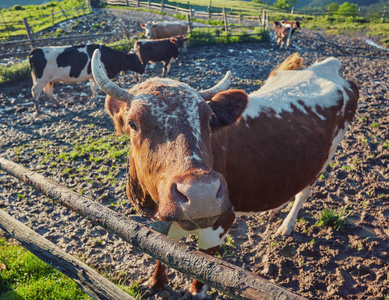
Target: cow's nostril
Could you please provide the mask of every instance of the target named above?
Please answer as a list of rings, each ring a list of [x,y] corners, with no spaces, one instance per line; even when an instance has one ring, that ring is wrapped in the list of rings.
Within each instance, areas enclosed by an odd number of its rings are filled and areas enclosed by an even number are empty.
[[[183,194],[179,189],[177,185],[177,183],[173,183],[172,186],[171,190],[173,198],[174,199],[179,203],[181,203],[185,204],[189,202],[189,201],[188,197]]]

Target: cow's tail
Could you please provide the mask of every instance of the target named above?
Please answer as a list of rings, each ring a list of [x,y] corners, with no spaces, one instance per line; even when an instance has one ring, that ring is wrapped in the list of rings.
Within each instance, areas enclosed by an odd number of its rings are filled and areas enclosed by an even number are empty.
[[[278,71],[296,70],[304,68],[303,67],[303,58],[296,52],[288,57],[280,64],[270,73],[269,77],[274,76],[275,76]]]

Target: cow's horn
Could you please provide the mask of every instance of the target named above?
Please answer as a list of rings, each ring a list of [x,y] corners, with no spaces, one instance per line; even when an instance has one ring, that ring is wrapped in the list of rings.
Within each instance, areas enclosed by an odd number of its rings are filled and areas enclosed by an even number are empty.
[[[230,71],[228,71],[223,79],[217,84],[213,87],[209,89],[202,91],[199,92],[199,93],[205,100],[209,100],[210,99],[218,93],[227,89],[231,81],[232,77],[232,75]]]
[[[92,66],[92,72],[94,79],[99,86],[106,94],[111,96],[117,99],[125,102],[130,103],[133,97],[133,96],[126,91],[126,90],[121,88],[115,84],[108,78],[101,65],[100,58],[101,54],[99,49],[96,49],[93,54],[91,68]]]

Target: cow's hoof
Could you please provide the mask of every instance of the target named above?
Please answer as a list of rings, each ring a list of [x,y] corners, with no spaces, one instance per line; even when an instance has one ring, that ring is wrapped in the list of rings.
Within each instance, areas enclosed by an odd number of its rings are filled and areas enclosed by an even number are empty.
[[[144,287],[153,291],[159,291],[163,289],[164,287],[164,283],[161,283],[157,281],[153,278],[150,278],[150,279],[143,283],[143,285]]]
[[[141,286],[140,289],[140,299],[144,300],[149,299],[156,294],[156,291],[146,286]]]
[[[280,237],[281,238],[290,236],[293,230],[293,228],[288,228],[287,226],[283,226],[281,225],[278,229],[275,234],[276,237]]]
[[[207,291],[210,289],[207,285],[202,285],[201,288],[198,288],[192,285],[192,286],[189,291],[192,295],[192,299],[196,300],[211,299],[210,295],[207,295],[206,292]]]

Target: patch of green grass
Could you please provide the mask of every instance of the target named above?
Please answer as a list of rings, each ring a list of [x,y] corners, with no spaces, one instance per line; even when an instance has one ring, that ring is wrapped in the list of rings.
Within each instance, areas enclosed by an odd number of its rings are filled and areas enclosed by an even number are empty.
[[[5,41],[9,36],[25,35],[26,33],[25,27],[23,22],[23,18],[26,18],[34,33],[38,32],[53,26],[53,25],[61,22],[67,20],[67,18],[75,18],[91,12],[86,6],[85,0],[64,0],[59,3],[58,1],[53,1],[47,4],[39,5],[23,5],[25,6],[16,5],[8,9],[2,9],[2,17],[1,21],[8,23],[7,27],[3,26],[0,26],[0,41]],[[80,8],[84,6],[85,10]],[[51,13],[55,13],[54,17]],[[22,7],[19,10],[18,7]]]
[[[236,248],[234,239],[230,236],[227,236],[225,240],[223,242],[216,256],[222,259],[225,258],[234,257]]]
[[[26,61],[18,63],[16,63],[8,66],[2,65],[0,65],[0,85],[18,81],[19,80],[25,79],[30,77],[30,70],[29,63]]]
[[[332,227],[337,230],[344,230],[345,228],[346,223],[345,218],[349,215],[347,212],[347,208],[345,207],[339,212],[336,211],[331,209],[325,208],[322,211],[320,216],[318,220],[316,221],[315,226],[325,228]]]
[[[78,287],[76,283],[40,260],[21,246],[8,244],[5,238],[0,238],[0,264],[5,264],[6,270],[0,268],[0,295],[2,300],[30,299],[39,300],[54,299],[65,300],[92,299]]]

